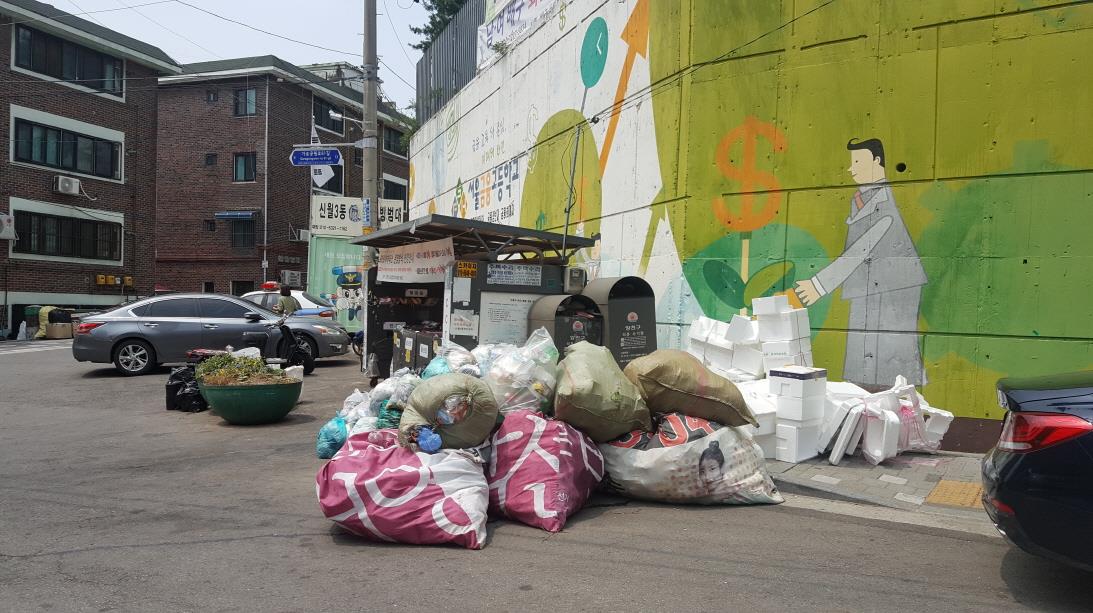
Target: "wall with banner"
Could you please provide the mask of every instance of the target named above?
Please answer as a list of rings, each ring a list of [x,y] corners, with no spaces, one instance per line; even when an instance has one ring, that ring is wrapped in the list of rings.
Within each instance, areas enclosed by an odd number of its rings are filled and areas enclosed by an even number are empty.
[[[362,283],[365,271],[363,265],[363,247],[349,243],[349,239],[340,237],[313,236],[309,242],[308,275],[307,291],[312,294],[330,300],[337,309],[337,320],[346,326],[350,332],[356,332],[362,328]]]

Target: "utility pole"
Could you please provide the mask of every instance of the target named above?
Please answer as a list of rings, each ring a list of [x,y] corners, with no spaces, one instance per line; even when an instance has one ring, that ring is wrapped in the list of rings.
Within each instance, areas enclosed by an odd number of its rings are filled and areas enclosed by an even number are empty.
[[[363,140],[363,162],[362,166],[363,184],[363,197],[369,204],[369,218],[372,228],[378,227],[378,180],[379,176],[377,103],[378,91],[378,70],[376,32],[376,0],[364,0],[363,43],[363,59],[364,87],[362,136]]]

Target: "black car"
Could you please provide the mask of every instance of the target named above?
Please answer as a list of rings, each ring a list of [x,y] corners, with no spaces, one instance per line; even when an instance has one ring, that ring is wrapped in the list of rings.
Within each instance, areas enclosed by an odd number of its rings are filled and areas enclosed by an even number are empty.
[[[1093,571],[1093,370],[1047,377],[1002,379],[998,383],[999,402],[1007,411],[999,442],[982,461],[983,499],[985,509],[999,531],[1012,543],[1032,554],[1055,559]]]

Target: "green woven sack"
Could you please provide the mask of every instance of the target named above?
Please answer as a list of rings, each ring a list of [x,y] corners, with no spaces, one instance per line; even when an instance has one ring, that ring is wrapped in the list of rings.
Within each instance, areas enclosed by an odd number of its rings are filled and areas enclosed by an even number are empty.
[[[611,353],[607,348],[582,341],[566,348],[566,356],[559,365],[559,382],[555,398],[555,417],[576,427],[598,443],[607,442],[634,430],[651,430],[651,415],[637,387],[624,376]]]
[[[490,436],[498,415],[498,405],[488,385],[480,379],[460,373],[448,373],[429,378],[415,388],[403,413],[399,426],[399,440],[402,445],[408,447],[413,443],[413,428],[417,426],[429,426],[440,435],[443,448],[453,448],[458,449],[475,447],[481,444]],[[443,425],[438,419],[438,412],[452,396],[458,397],[463,410],[454,423]]]

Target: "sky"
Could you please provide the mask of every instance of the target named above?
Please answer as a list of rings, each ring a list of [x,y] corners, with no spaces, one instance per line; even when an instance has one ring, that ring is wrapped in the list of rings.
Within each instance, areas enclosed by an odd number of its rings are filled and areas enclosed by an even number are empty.
[[[295,64],[346,61],[359,65],[362,61],[363,0],[237,0],[230,2],[218,0],[97,0],[44,0],[60,9],[158,47],[180,63],[187,63],[273,54]],[[425,10],[412,0],[377,0],[377,50],[381,63],[379,71],[384,94],[405,111],[414,99],[415,68],[420,52],[408,46],[421,38],[408,29],[427,21]],[[270,36],[201,12],[186,3],[269,32],[345,53],[323,50]]]

